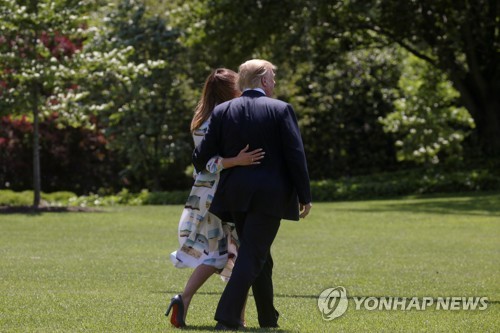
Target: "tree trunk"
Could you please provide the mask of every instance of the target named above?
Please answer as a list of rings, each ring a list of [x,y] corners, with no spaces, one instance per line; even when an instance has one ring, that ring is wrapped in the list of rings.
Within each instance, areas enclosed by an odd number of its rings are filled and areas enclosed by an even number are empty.
[[[34,193],[33,208],[37,210],[40,204],[41,194],[41,177],[40,166],[39,133],[39,111],[38,107],[39,97],[39,84],[37,80],[34,80],[32,89],[33,97],[32,105],[33,119],[33,126],[34,130],[33,135],[33,185]],[[38,30],[35,26],[33,44],[33,49],[34,55],[33,59],[36,59],[37,56]],[[34,12],[38,15],[38,0],[33,0],[32,4],[34,7]]]
[[[476,122],[476,127],[483,153],[489,157],[500,156],[500,102],[492,98],[490,98],[485,101],[483,108],[481,110],[481,121]]]
[[[34,129],[33,136],[33,177],[34,195],[33,208],[38,209],[40,203],[41,193],[40,167],[39,141],[39,127],[38,92],[38,84],[34,82],[33,89],[33,114],[34,118],[33,125]]]
[[[500,156],[500,100],[497,94],[493,93],[496,82],[488,82],[486,87],[476,84],[471,75],[466,75],[466,79],[461,79],[460,76],[452,72],[450,76],[456,89],[460,92],[461,99],[464,106],[469,112],[474,120],[476,126],[474,135],[476,135],[481,153],[489,157]]]

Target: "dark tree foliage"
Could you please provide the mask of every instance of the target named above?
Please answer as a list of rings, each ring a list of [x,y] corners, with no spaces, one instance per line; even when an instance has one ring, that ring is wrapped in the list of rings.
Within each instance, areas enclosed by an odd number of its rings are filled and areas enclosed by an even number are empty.
[[[198,54],[209,55],[207,60],[212,66],[222,64],[235,68],[242,62],[253,57],[267,58],[278,66],[276,96],[292,103],[298,115],[306,148],[311,177],[317,179],[345,176],[381,171],[397,166],[391,137],[384,132],[377,119],[392,111],[393,94],[391,89],[397,86],[399,74],[399,55],[387,42],[370,38],[362,34],[353,34],[340,28],[336,17],[341,3],[329,1],[237,1],[212,1],[207,8],[203,30],[204,38],[194,46]]]
[[[446,73],[460,94],[462,103],[473,117],[476,124],[475,134],[479,150],[488,155],[500,155],[500,62],[500,3],[496,0],[461,0],[455,1],[443,0],[439,1],[429,0],[384,0],[358,1],[350,0],[342,12],[350,28],[363,31],[369,30],[398,44],[431,64],[437,69]]]
[[[303,87],[312,84],[329,82],[329,68],[342,68],[348,74],[350,64],[342,60],[354,51],[384,49],[402,47],[433,65],[436,70],[446,74],[460,94],[460,103],[467,108],[477,125],[469,144],[473,144],[476,152],[485,156],[499,155],[500,149],[500,68],[499,62],[500,48],[500,5],[496,0],[460,1],[409,0],[289,1],[212,1],[206,8],[202,29],[204,37],[196,47],[205,51],[211,64],[223,63],[233,66],[249,58],[257,56],[266,57],[282,68],[288,69],[287,78],[294,78],[294,84],[300,84],[304,79]],[[330,121],[342,113],[353,112],[373,120],[368,114],[384,116],[389,110],[392,97],[385,93],[392,84],[375,74],[369,85],[385,99],[371,110],[362,105],[351,102],[351,107],[347,109],[338,104],[314,118]],[[291,100],[308,101],[311,106],[320,99],[326,99],[341,92],[346,99],[351,99],[353,95],[346,94],[350,83],[346,80],[344,88],[338,83],[319,93],[311,89],[296,90],[290,85],[280,93]],[[387,71],[396,73],[400,70],[396,59],[388,61],[384,69],[386,76],[391,76]],[[387,139],[372,132],[371,140],[358,142],[362,146],[366,146],[368,151],[373,151],[370,142],[374,139],[383,141]],[[341,144],[346,153],[358,155],[352,157],[352,162],[366,160],[346,145]],[[351,132],[356,132],[356,123],[344,122]],[[356,92],[356,100],[367,99],[360,90]],[[393,158],[391,149],[387,149],[387,158],[382,165]],[[306,134],[306,141],[313,143],[318,137],[310,137]],[[331,140],[333,145],[342,138],[332,135]],[[306,133],[315,131],[304,122]],[[365,63],[371,63],[368,55]],[[332,156],[325,151],[324,156]]]
[[[386,50],[373,50],[369,55],[364,52],[352,52],[338,59],[333,66],[320,74],[310,73],[311,81],[305,80],[297,82],[304,95],[304,99],[299,104],[303,137],[308,157],[309,168],[313,179],[332,178],[385,171],[395,169],[397,164],[392,139],[383,131],[378,119],[392,110],[391,100],[393,96],[389,88],[397,83],[398,73],[393,69],[396,56]]]

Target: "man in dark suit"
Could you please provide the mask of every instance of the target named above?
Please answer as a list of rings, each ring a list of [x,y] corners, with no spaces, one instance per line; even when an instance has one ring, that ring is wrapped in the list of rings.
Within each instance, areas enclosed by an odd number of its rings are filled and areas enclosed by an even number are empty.
[[[202,170],[211,157],[217,155],[224,157],[236,156],[248,143],[250,150],[261,148],[265,151],[265,156],[258,165],[231,168],[222,172],[215,196],[209,210],[223,220],[235,222],[240,244],[238,255],[231,277],[220,299],[215,316],[218,323],[215,329],[237,329],[240,324],[239,319],[251,285],[258,313],[260,327],[278,327],[278,313],[274,307],[273,300],[272,270],[273,264],[270,249],[279,227],[281,219],[297,220],[306,216],[312,206],[308,173],[304,149],[295,114],[291,105],[279,100],[271,98],[275,85],[274,74],[275,66],[266,60],[253,59],[242,64],[239,69],[239,86],[243,92],[242,96],[219,105],[213,111],[208,130],[203,140],[193,153],[193,161],[197,170]]]

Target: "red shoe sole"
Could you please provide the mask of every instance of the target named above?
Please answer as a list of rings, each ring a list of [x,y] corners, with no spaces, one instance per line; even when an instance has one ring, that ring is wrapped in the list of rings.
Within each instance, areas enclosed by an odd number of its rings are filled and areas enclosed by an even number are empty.
[[[172,310],[172,314],[170,320],[171,324],[177,328],[181,327],[180,326],[180,325],[177,321],[178,305],[176,304],[174,304]]]

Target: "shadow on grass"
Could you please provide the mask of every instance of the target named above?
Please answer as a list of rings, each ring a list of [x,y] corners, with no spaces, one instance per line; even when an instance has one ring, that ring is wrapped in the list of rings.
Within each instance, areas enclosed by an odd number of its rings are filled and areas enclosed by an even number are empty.
[[[394,296],[396,295],[378,296],[371,295],[365,296],[351,295],[347,297],[350,301],[351,300],[363,298],[373,298],[377,299],[390,298],[388,297],[395,298],[405,298],[410,299],[416,296]],[[313,299],[317,300],[319,298],[319,294],[317,295],[303,295],[285,294],[275,293],[274,296],[276,298],[292,298]],[[152,294],[163,294],[174,295],[179,293],[179,291],[153,291]],[[199,292],[198,290],[197,294],[204,295],[215,295],[219,296],[222,294],[218,292]],[[487,304],[500,304],[500,300],[494,300],[488,299]],[[442,297],[454,297],[458,295],[443,295]],[[470,297],[470,295],[461,295],[464,297]],[[438,298],[433,298],[434,302],[436,302]],[[249,296],[253,297],[253,295],[250,291]],[[481,297],[486,295],[475,295]],[[422,296],[417,298],[422,299]]]
[[[476,216],[500,216],[500,194],[490,194],[459,196],[449,196],[412,198],[410,203],[407,198],[396,202],[392,200],[386,203],[382,202],[378,202],[376,206],[371,206],[370,208],[350,209],[340,208],[337,210],[346,210],[360,212],[379,212],[396,211],[418,213],[447,214],[452,214]]]
[[[292,331],[279,328],[274,328],[270,329],[255,327],[246,327],[248,328],[238,330],[238,331],[245,332],[284,332],[282,333],[288,332],[292,332]],[[185,328],[190,331],[215,331],[215,320],[213,326],[203,325],[189,325]]]
[[[99,210],[93,207],[75,207],[71,206],[65,207],[47,206],[36,208],[36,209],[32,206],[0,206],[0,214],[16,214],[35,215],[39,215],[43,213],[61,213],[84,212],[102,212],[102,210]]]

